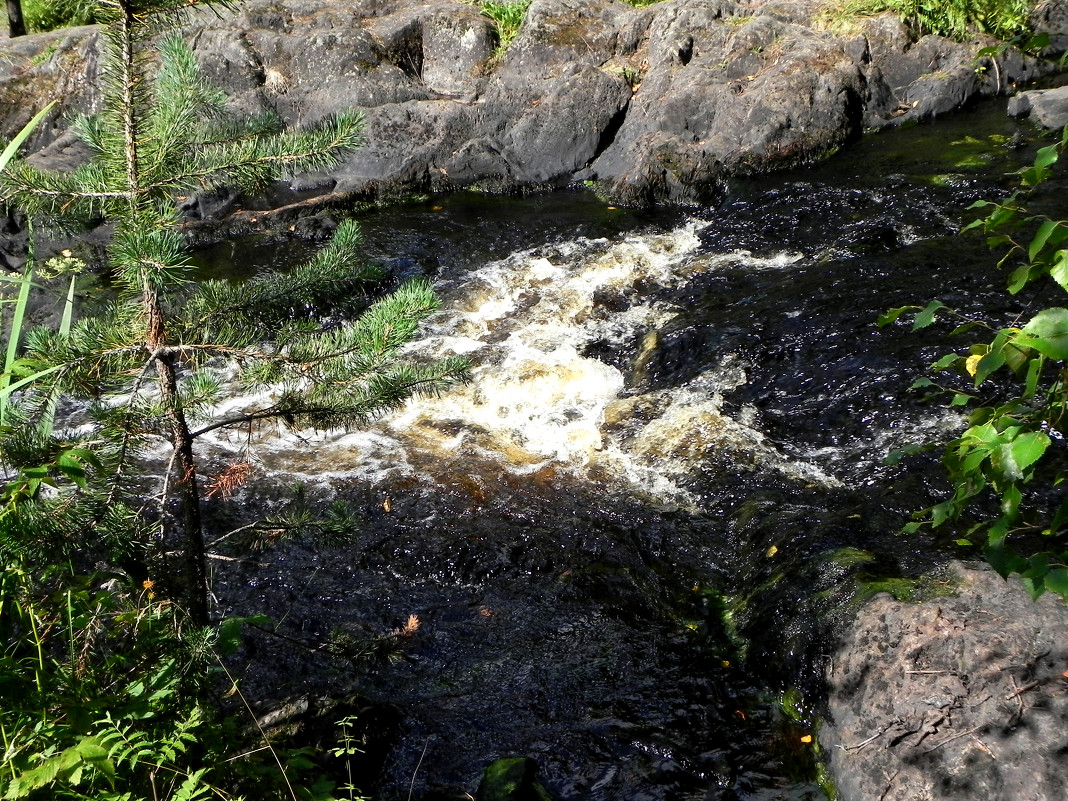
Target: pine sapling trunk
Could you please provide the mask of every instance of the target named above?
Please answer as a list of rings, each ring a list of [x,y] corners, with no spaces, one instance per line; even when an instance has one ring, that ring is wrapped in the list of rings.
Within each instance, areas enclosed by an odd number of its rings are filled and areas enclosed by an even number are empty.
[[[183,408],[178,386],[177,355],[167,348],[165,321],[158,294],[149,287],[146,279],[142,297],[147,319],[145,338],[157,372],[161,403],[167,417],[174,456],[172,470],[177,479],[175,483],[181,524],[180,597],[191,620],[198,625],[207,625],[209,621],[207,594],[206,562],[200,504],[200,497],[193,446],[193,440]]]
[[[183,604],[192,621],[198,625],[207,625],[209,621],[207,594],[206,560],[201,516],[199,487],[193,450],[193,439],[182,407],[178,389],[175,356],[163,353],[155,358],[162,403],[167,412],[174,457],[174,469],[182,533],[180,591]]]

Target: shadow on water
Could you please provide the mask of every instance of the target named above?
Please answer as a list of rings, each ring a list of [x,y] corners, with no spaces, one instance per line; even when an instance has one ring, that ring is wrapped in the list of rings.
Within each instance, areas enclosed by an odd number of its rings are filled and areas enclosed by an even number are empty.
[[[285,501],[287,485],[303,481],[314,498],[348,500],[363,520],[350,546],[323,550],[295,543],[218,573],[215,592],[225,613],[267,612],[283,635],[311,648],[285,648],[277,637],[253,633],[238,660],[247,694],[264,702],[358,694],[380,749],[363,788],[379,798],[459,799],[474,791],[485,764],[501,756],[531,756],[540,764],[542,781],[560,799],[800,799],[821,797],[809,734],[834,630],[864,591],[860,578],[915,576],[936,566],[945,553],[937,544],[896,535],[908,512],[925,505],[942,488],[934,465],[882,466],[887,450],[954,424],[951,416],[904,391],[917,373],[948,345],[944,328],[916,337],[902,327],[879,331],[873,320],[888,307],[931,299],[1012,316],[1027,299],[1004,301],[983,242],[955,236],[964,207],[1003,190],[1033,151],[1024,131],[995,107],[924,128],[873,137],[819,169],[737,185],[722,206],[694,216],[612,210],[584,192],[517,200],[463,195],[370,215],[363,222],[368,254],[403,274],[436,275],[446,306],[433,340],[465,343],[478,365],[474,386],[349,440],[312,437],[258,446],[268,477],[233,502],[213,501],[208,511],[218,532]],[[421,620],[398,665],[352,666],[317,645],[340,633],[354,642],[401,626],[412,613]],[[277,242],[255,251],[237,242],[243,270],[279,267]],[[808,699],[798,720],[779,699],[794,686]]]

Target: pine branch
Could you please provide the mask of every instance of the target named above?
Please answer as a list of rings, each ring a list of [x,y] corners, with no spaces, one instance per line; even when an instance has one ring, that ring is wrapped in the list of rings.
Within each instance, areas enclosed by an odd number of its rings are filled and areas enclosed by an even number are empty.
[[[380,368],[414,337],[422,320],[438,309],[440,304],[428,281],[417,279],[406,283],[391,294],[373,304],[358,320],[320,335],[295,338],[288,346],[286,355],[290,361],[301,365],[316,376],[329,380],[334,373],[365,374]]]
[[[248,193],[260,191],[279,178],[296,173],[326,169],[338,165],[341,156],[360,146],[363,117],[360,112],[343,112],[328,120],[320,128],[285,132],[275,136],[238,139],[205,144],[188,153],[188,159],[176,173],[156,186],[161,189],[183,189],[232,183]]]
[[[74,216],[87,219],[107,214],[119,204],[128,204],[133,195],[129,190],[114,181],[100,164],[90,163],[70,173],[52,173],[35,168],[22,161],[11,161],[0,177],[0,185],[4,199],[13,201],[29,214],[40,214],[52,219]]]
[[[355,221],[342,221],[330,243],[305,264],[286,273],[266,273],[245,282],[208,281],[200,284],[196,292],[187,302],[183,311],[185,336],[195,336],[197,332],[226,340],[232,337],[246,345],[250,340],[285,342],[295,331],[291,323],[304,317],[321,319],[335,313],[343,313],[364,304],[364,290],[369,282],[380,277],[381,271],[363,260],[357,251],[362,240]]]
[[[160,66],[153,80],[153,101],[147,109],[142,171],[146,185],[160,185],[169,181],[172,175],[180,170],[190,148],[202,146],[199,135],[208,122],[220,116],[226,100],[225,94],[206,83],[191,49],[175,34],[170,34],[159,40]]]

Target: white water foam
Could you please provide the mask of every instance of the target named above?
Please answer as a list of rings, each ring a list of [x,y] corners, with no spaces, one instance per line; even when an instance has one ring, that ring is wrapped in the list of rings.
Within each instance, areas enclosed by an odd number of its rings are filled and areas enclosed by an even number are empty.
[[[411,347],[412,353],[429,358],[461,354],[473,362],[473,381],[436,399],[419,399],[364,430],[341,434],[264,432],[252,442],[256,454],[269,470],[288,473],[307,481],[341,477],[374,480],[476,463],[523,475],[548,466],[587,475],[607,476],[641,494],[679,504],[691,500],[679,483],[714,458],[728,457],[745,470],[760,464],[804,481],[835,482],[810,464],[792,462],[767,443],[759,432],[722,412],[721,393],[746,381],[743,366],[731,358],[681,387],[628,396],[621,370],[583,353],[593,342],[629,346],[656,335],[677,311],[652,297],[651,289],[676,287],[696,274],[744,263],[748,269],[786,269],[798,259],[793,254],[758,260],[745,253],[697,256],[699,223],[694,220],[670,232],[629,236],[619,241],[584,239],[516,254],[442,285],[443,309],[429,321],[426,337]],[[216,446],[230,450],[243,444],[246,434],[210,434]]]

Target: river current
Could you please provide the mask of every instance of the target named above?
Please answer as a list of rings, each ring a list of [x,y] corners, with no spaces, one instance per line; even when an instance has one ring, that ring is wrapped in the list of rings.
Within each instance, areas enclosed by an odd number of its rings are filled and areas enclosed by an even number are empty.
[[[960,425],[956,415],[906,389],[927,364],[953,344],[944,327],[917,336],[901,325],[879,330],[874,320],[889,307],[939,298],[948,305],[1012,316],[1028,299],[1007,300],[982,238],[956,235],[971,201],[1001,195],[1033,153],[1037,132],[1007,119],[996,105],[918,128],[870,137],[818,168],[735,184],[716,208],[648,213],[615,208],[580,190],[519,199],[464,194],[364,216],[366,252],[399,275],[432,274],[443,303],[414,349],[427,356],[465,354],[474,365],[473,382],[436,398],[419,400],[363,429],[338,433],[258,431],[202,444],[219,462],[248,448],[259,477],[233,499],[208,502],[213,535],[286,503],[297,483],[315,502],[346,501],[361,520],[348,545],[327,548],[295,542],[239,562],[220,562],[213,584],[220,610],[230,614],[267,613],[285,639],[254,632],[234,664],[250,697],[260,702],[347,697],[369,739],[361,788],[379,799],[459,799],[475,792],[485,764],[501,756],[532,756],[543,784],[560,799],[821,799],[814,748],[821,681],[837,627],[874,581],[919,575],[953,551],[946,543],[899,536],[901,523],[943,490],[937,463],[882,464],[887,451]],[[420,620],[397,661],[350,664],[317,646],[327,640],[357,642],[402,626],[412,614]],[[235,271],[282,267],[295,250],[249,241],[203,255],[204,261],[234,259]]]

